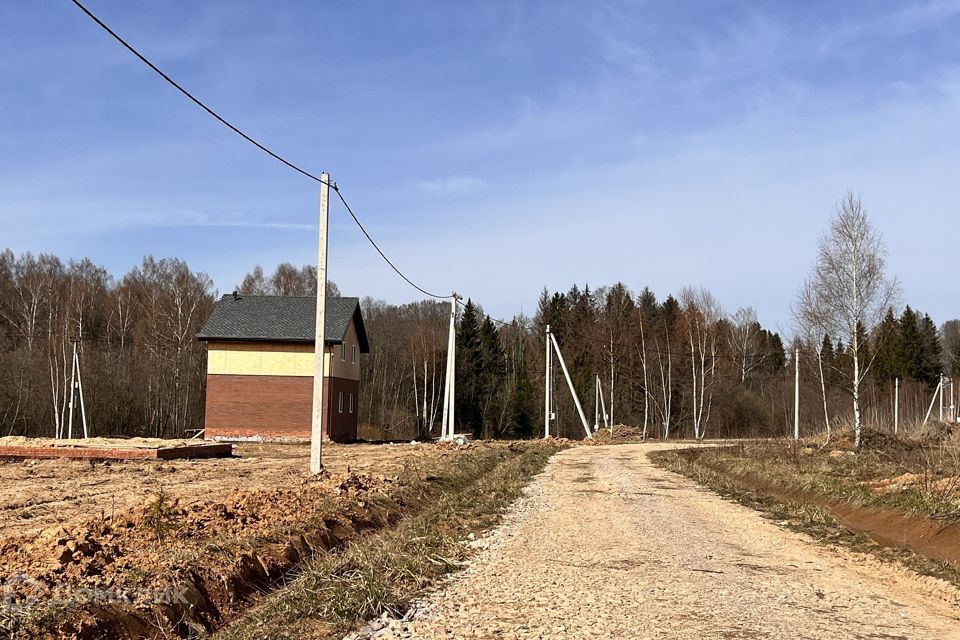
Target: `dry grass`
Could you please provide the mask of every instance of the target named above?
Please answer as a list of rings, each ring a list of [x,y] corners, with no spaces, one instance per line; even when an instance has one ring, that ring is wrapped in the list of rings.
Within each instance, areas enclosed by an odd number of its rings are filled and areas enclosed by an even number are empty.
[[[908,535],[903,523],[927,523],[936,528],[960,523],[960,444],[947,434],[925,433],[899,437],[873,432],[865,433],[862,449],[854,451],[852,434],[841,431],[827,447],[822,442],[785,440],[739,443],[733,446],[656,452],[650,457],[663,467],[686,476],[821,541],[841,545],[886,559],[894,559],[923,573],[940,577],[960,585],[960,565],[949,542],[932,551],[920,545],[891,544],[890,539]],[[893,527],[885,540],[883,526]],[[871,528],[858,525],[870,518]]]
[[[558,446],[550,443],[527,443],[485,458],[467,458],[438,475],[425,479],[429,487],[423,499],[430,504],[417,514],[404,519],[394,528],[363,537],[343,550],[322,555],[303,570],[299,577],[264,601],[260,606],[222,631],[220,637],[232,639],[261,638],[339,638],[365,621],[383,614],[396,615],[402,613],[416,595],[443,575],[460,567],[470,551],[462,542],[467,536],[494,526],[506,506],[516,499],[529,479],[541,470]]]

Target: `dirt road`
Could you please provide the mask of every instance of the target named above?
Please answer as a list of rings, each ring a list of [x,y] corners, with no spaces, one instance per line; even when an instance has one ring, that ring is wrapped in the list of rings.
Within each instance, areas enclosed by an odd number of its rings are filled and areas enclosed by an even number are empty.
[[[647,460],[648,444],[611,447],[578,447],[558,454],[497,531],[479,544],[489,545],[466,570],[413,608],[408,621],[395,621],[373,635],[388,638],[960,638],[960,604],[945,599],[957,595],[939,583],[835,549],[821,547],[801,535],[784,530],[749,509],[727,501],[685,479],[655,467]]]

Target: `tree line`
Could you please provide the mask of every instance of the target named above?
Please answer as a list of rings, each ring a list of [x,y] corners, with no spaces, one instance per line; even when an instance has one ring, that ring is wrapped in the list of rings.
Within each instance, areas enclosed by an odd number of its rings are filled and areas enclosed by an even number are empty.
[[[854,324],[829,301],[831,279],[816,270],[797,296],[795,337],[790,341],[761,325],[752,307],[726,313],[710,291],[692,286],[660,299],[648,286],[634,292],[623,282],[597,288],[575,284],[565,291],[542,290],[534,317],[517,316],[506,322],[490,318],[476,301],[464,300],[457,320],[457,430],[485,438],[530,438],[544,433],[546,326],[558,340],[573,386],[593,427],[595,382],[599,376],[610,421],[637,426],[650,438],[784,435],[792,430],[795,352],[801,356],[801,419],[806,432],[849,421],[889,427],[894,381],[900,386],[904,423],[920,420],[941,374],[953,375],[960,370],[960,320],[948,320],[938,329],[933,319],[909,306],[898,307],[892,293],[860,305]],[[0,257],[0,433],[49,436],[60,431],[68,412],[70,357],[74,342],[80,350],[87,410],[95,435],[182,437],[203,426],[206,350],[195,338],[213,306],[216,293],[210,278],[177,259],[148,257],[119,278],[87,259],[63,261],[49,254],[16,256],[6,249]],[[372,352],[363,356],[359,405],[362,436],[380,439],[429,438],[440,434],[450,302],[431,300],[395,305],[363,297],[361,303]],[[234,289],[248,295],[313,295],[316,290],[316,269],[284,263],[268,275],[258,264]],[[552,434],[581,438],[583,429],[565,380],[555,360]],[[838,210],[837,216],[861,205],[849,199]],[[328,284],[332,296],[340,294],[334,283]]]

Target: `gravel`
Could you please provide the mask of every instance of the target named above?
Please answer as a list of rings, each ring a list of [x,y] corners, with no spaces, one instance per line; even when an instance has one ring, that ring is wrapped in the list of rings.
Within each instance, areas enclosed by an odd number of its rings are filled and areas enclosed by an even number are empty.
[[[862,555],[816,544],[801,534],[786,531],[754,511],[725,500],[686,479],[651,465],[645,453],[666,445],[576,447],[557,454],[508,513],[502,526],[483,538],[464,542],[481,550],[470,565],[413,605],[402,620],[378,619],[350,638],[418,638],[960,638],[960,596],[950,585]]]

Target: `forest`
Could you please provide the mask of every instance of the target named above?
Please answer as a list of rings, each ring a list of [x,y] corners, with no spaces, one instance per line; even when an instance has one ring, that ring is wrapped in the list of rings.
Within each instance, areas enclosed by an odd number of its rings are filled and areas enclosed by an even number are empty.
[[[805,433],[822,430],[826,420],[841,426],[850,420],[851,368],[869,362],[857,391],[865,425],[890,429],[895,385],[899,388],[902,425],[921,421],[942,374],[952,376],[960,366],[960,320],[947,320],[938,327],[930,316],[909,306],[889,306],[876,325],[861,324],[849,341],[823,330],[813,332],[798,312],[796,337],[784,337],[763,327],[750,307],[728,313],[708,290],[690,287],[659,299],[648,286],[635,291],[622,283],[594,288],[575,284],[565,291],[541,291],[534,317],[489,318],[475,300],[464,300],[457,324],[457,430],[485,438],[529,438],[544,434],[545,327],[553,331],[588,419],[593,424],[596,379],[598,375],[611,422],[640,426],[650,438],[697,438],[787,435],[793,426],[795,358],[799,353],[801,426]],[[2,435],[51,436],[62,431],[67,411],[73,346],[79,348],[87,413],[94,435],[180,437],[203,426],[205,350],[195,337],[213,307],[216,291],[210,278],[177,258],[148,258],[119,277],[86,259],[64,261],[52,255],[0,251],[0,426]],[[439,434],[450,302],[431,300],[396,305],[363,297],[362,308],[372,349],[362,362],[360,406],[361,433],[365,438],[399,440],[434,437]],[[281,263],[269,276],[257,265],[235,288],[248,295],[305,295],[316,291],[315,268]],[[562,373],[555,371],[553,435],[582,438],[583,428]]]

